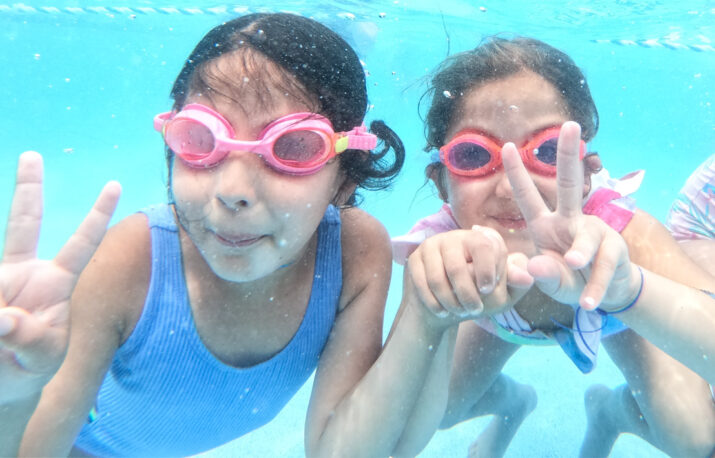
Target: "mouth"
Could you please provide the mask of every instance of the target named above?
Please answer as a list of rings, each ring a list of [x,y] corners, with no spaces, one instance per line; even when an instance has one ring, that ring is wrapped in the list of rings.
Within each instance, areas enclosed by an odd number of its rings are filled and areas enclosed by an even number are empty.
[[[497,216],[493,216],[492,219],[496,221],[499,225],[507,229],[516,230],[522,230],[527,228],[527,224],[521,215],[516,215],[512,216],[508,215],[501,215]]]
[[[247,247],[252,245],[258,242],[266,236],[261,235],[247,234],[232,235],[226,234],[220,234],[213,232],[216,239],[219,243],[225,246],[232,247]]]

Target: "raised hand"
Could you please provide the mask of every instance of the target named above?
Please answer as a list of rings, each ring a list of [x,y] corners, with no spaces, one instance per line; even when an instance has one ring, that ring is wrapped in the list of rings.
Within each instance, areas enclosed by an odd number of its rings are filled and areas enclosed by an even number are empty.
[[[541,290],[562,303],[578,304],[585,309],[591,310],[599,306],[606,311],[618,309],[627,304],[637,295],[641,280],[636,267],[630,262],[627,245],[620,235],[597,217],[582,214],[583,185],[584,175],[579,153],[580,127],[576,122],[566,122],[561,129],[557,151],[557,196],[556,209],[550,210],[528,174],[514,145],[510,143],[505,144],[502,151],[504,168],[514,192],[514,196],[527,224],[532,239],[540,254],[529,260],[527,268]]]
[[[519,253],[509,255],[503,238],[493,229],[476,226],[471,230],[457,230],[435,235],[424,241],[408,258],[405,281],[410,283],[422,303],[442,325],[449,325],[484,314],[493,314],[513,305],[524,295],[534,281],[526,271],[527,257]]]
[[[116,181],[106,185],[86,218],[53,260],[41,260],[36,257],[42,214],[42,190],[43,168],[41,155],[34,152],[25,152],[19,158],[15,191],[7,225],[3,257],[0,263],[0,404],[22,399],[37,394],[52,377],[62,363],[67,347],[69,332],[69,300],[79,275],[103,238],[122,189]]]

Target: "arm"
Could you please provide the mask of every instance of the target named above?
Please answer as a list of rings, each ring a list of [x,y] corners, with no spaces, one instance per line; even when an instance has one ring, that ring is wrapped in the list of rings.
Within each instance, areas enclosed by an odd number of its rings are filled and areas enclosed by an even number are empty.
[[[49,261],[35,259],[41,222],[43,166],[41,156],[33,151],[22,154],[18,163],[16,186],[7,226],[3,257],[0,266],[0,409],[3,413],[0,434],[0,456],[17,455],[26,425],[36,408],[43,388],[56,372],[65,355],[68,336],[68,316],[69,298],[80,272],[87,263],[103,236],[119,197],[120,189],[118,183],[110,183],[105,187],[88,216],[54,259]]]
[[[672,236],[665,226],[648,213],[637,210],[631,221],[621,233],[628,246],[630,259],[637,264],[670,279],[690,286],[697,289],[715,292],[715,277],[704,268],[715,266],[715,258],[703,258],[703,268],[696,262],[683,249],[685,244],[694,243],[692,250],[701,250],[698,254],[702,256],[715,255],[715,241],[707,240],[698,240],[678,243]]]
[[[664,351],[680,361],[709,382],[715,385],[715,366],[712,362],[715,357],[715,300],[698,290],[715,292],[715,278],[701,268],[685,253],[663,225],[647,213],[637,212],[630,224],[621,232],[628,245],[631,261],[645,268],[642,294],[635,305],[616,317]]]
[[[697,264],[708,271],[709,274],[715,278],[715,251],[715,239],[699,239],[695,240],[684,240],[679,242],[680,248]]]
[[[683,284],[644,269],[644,281],[642,293],[634,306],[615,316],[639,334],[695,372],[711,384],[715,384],[715,365],[712,360],[715,356],[715,300],[701,292]]]
[[[416,453],[421,449],[440,423],[446,403],[453,347],[456,336],[456,324],[477,314],[491,304],[489,300],[481,301],[477,293],[471,265],[465,260],[463,240],[474,241],[473,250],[494,242],[484,239],[478,231],[458,231],[464,237],[442,237],[427,245],[439,252],[446,246],[451,249],[455,260],[462,259],[458,269],[462,280],[448,279],[442,257],[427,255],[422,247],[409,258],[409,271],[405,276],[403,301],[385,347],[379,355],[379,337],[373,333],[380,328],[390,266],[390,252],[387,237],[379,223],[370,219],[371,230],[349,219],[345,226],[354,225],[356,246],[366,250],[366,240],[375,243],[373,255],[345,256],[344,259],[362,259],[361,264],[351,267],[346,281],[359,287],[346,289],[355,292],[338,318],[330,342],[323,354],[316,378],[306,432],[307,456],[384,456]],[[500,300],[506,299],[506,275],[502,275],[498,287],[492,286]],[[426,273],[441,271],[443,275],[438,285]],[[377,338],[367,347],[365,342],[368,335]],[[376,263],[371,266],[363,264],[370,258]],[[471,288],[471,294],[464,291]]]
[[[343,272],[344,282],[339,313],[330,339],[322,355],[316,376],[306,424],[306,456],[389,456],[422,385],[422,380],[432,358],[431,345],[433,350],[439,343],[441,333],[422,326],[412,313],[399,312],[403,331],[392,334],[389,347],[397,351],[383,353],[378,360],[381,348],[383,314],[391,272],[391,264],[389,240],[385,230],[377,221],[360,210],[353,209],[343,212]]]
[[[140,214],[133,214],[110,229],[90,262],[81,275],[71,298],[70,326],[71,330],[67,354],[59,370],[45,388],[37,408],[27,427],[20,451],[21,456],[68,456],[78,434],[95,402],[96,396],[117,349],[131,333],[141,312],[147,292],[150,276],[150,238],[145,216]]]

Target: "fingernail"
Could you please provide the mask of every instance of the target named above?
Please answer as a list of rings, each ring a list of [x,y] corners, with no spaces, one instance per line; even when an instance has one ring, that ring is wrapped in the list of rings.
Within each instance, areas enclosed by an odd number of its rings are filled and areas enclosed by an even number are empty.
[[[595,305],[595,300],[591,297],[585,297],[583,301],[584,301],[584,303],[587,307],[590,310],[594,309],[596,304]]]
[[[0,336],[4,336],[10,333],[14,329],[15,325],[15,320],[8,316],[4,316],[0,315]]]
[[[571,250],[566,253],[565,257],[569,260],[576,265],[580,267],[584,266],[587,262],[587,261],[583,254],[579,252],[574,250]]]

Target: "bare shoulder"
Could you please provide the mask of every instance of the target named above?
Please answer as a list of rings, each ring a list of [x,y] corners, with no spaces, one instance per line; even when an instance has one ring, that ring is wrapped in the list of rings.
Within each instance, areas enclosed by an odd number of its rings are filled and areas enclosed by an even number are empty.
[[[66,357],[58,372],[45,387],[39,404],[26,430],[23,448],[29,456],[50,456],[67,454],[95,401],[96,395],[117,349],[121,344],[131,322],[136,320],[141,312],[150,276],[151,250],[150,235],[145,216],[137,214],[128,217],[109,229],[91,260],[80,276],[71,298],[69,343]]]
[[[341,210],[341,220],[342,226],[341,233],[343,268],[343,297],[341,301],[341,309],[353,298],[371,284],[376,286],[386,281],[388,285],[391,273],[392,256],[390,241],[388,233],[384,226],[375,218],[363,210],[355,208]]]
[[[72,297],[72,315],[78,317],[90,315],[106,324],[110,321],[115,326],[121,341],[125,340],[133,328],[141,313],[148,288],[151,272],[151,238],[146,216],[138,213],[129,216],[110,228],[90,262],[81,275]]]
[[[653,216],[641,210],[636,210],[632,220],[621,233],[628,246],[630,259],[637,264],[647,269],[671,279],[699,289],[711,289],[715,280],[708,272],[696,263],[685,253],[680,245],[671,235],[667,228]]]

